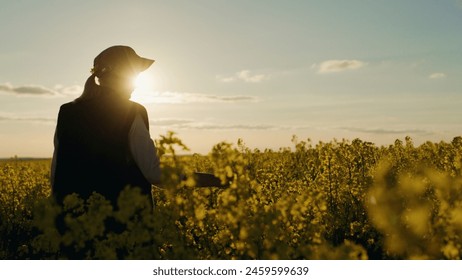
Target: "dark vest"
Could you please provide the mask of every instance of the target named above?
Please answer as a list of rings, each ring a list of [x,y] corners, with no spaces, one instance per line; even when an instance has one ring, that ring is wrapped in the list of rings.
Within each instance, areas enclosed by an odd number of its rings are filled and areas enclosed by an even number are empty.
[[[58,116],[57,131],[58,145],[56,159],[55,179],[52,192],[59,203],[67,194],[76,193],[85,199],[94,192],[102,194],[115,205],[120,191],[128,185],[140,187],[145,194],[151,195],[151,185],[145,178],[133,160],[129,148],[128,137],[130,129],[136,114],[140,114],[149,130],[147,113],[145,108],[138,104],[119,97],[109,92],[106,92],[92,99],[75,101],[62,105]]]

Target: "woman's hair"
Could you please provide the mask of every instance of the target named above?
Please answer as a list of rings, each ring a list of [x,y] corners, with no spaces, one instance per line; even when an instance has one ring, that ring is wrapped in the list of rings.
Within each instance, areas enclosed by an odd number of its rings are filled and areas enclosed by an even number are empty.
[[[75,101],[77,102],[92,99],[100,95],[101,91],[101,90],[100,86],[96,83],[95,78],[96,80],[96,75],[94,72],[86,81],[83,92],[82,93],[80,97],[78,97]]]

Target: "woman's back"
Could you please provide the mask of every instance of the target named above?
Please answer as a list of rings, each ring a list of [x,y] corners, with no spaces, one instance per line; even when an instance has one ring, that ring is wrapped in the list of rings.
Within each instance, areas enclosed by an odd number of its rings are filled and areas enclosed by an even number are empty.
[[[66,195],[74,192],[84,197],[88,197],[94,191],[102,194],[115,203],[119,192],[127,185],[142,187],[144,193],[150,194],[151,185],[144,177],[132,159],[129,149],[129,131],[136,114],[140,114],[147,126],[148,121],[145,108],[138,104],[110,93],[110,90],[104,89],[96,98],[80,100],[62,105],[58,116],[57,133],[57,141],[56,168],[54,176],[53,193],[60,202]]]

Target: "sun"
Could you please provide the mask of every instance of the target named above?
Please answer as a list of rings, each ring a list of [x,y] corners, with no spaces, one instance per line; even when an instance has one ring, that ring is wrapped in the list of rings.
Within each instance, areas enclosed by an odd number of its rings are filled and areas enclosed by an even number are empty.
[[[146,72],[141,72],[135,79],[135,88],[141,90],[145,90],[152,89],[154,84],[154,81],[153,76]]]
[[[145,72],[141,72],[135,79],[135,89],[132,94],[130,100],[140,103],[144,105],[146,104],[153,103],[155,98],[154,99],[155,80],[152,74],[153,73]]]

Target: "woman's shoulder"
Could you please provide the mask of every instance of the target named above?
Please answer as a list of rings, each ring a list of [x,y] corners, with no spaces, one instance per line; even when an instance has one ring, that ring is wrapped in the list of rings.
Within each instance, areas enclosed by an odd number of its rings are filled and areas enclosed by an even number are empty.
[[[60,106],[60,110],[58,111],[63,112],[67,112],[72,110],[76,107],[78,103],[74,101],[70,101],[72,102],[65,103]]]
[[[147,110],[146,109],[143,105],[133,101],[128,101],[130,102],[132,107],[135,108],[136,112],[143,114],[147,114]]]

